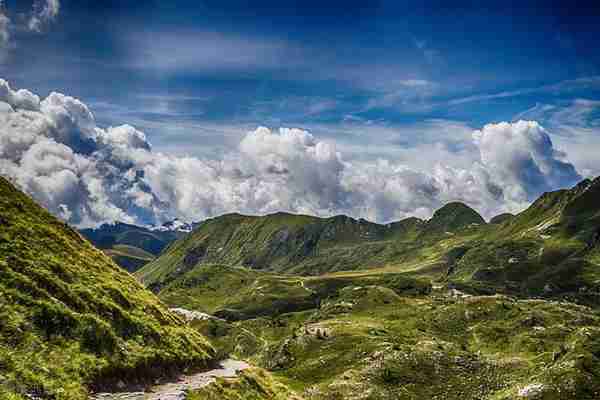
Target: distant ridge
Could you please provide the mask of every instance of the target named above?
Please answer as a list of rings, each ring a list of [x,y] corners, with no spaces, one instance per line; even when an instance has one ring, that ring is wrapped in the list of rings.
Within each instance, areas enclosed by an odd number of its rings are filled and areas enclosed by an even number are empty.
[[[154,227],[147,227],[117,222],[113,224],[105,224],[93,229],[84,229],[79,232],[91,242],[97,247],[103,250],[118,264],[130,272],[134,272],[158,256],[169,244],[191,232],[197,224],[189,224],[176,219]]]

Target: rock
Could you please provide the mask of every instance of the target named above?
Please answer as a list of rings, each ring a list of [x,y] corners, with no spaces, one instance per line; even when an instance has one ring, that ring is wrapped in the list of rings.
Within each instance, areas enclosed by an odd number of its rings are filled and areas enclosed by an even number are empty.
[[[518,391],[518,395],[521,397],[529,399],[534,399],[541,395],[543,393],[544,385],[542,384],[537,383],[533,383],[526,386],[522,388]]]
[[[170,311],[179,315],[183,317],[187,322],[191,322],[197,320],[216,320],[220,319],[211,315],[197,311],[188,310],[183,308],[169,308]]]

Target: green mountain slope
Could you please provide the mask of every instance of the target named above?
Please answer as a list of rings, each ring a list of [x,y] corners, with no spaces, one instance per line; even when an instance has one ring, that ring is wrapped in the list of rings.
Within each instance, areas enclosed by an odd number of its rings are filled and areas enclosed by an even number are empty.
[[[130,272],[134,272],[152,260],[157,256],[172,242],[186,235],[182,232],[171,230],[152,230],[144,227],[122,223],[117,223],[113,224],[106,224],[94,229],[84,229],[79,232],[91,242],[94,246],[103,250],[118,264]]]
[[[316,275],[338,271],[381,269],[391,272],[413,272],[437,281],[446,281],[470,292],[519,294],[525,296],[568,297],[589,304],[600,304],[600,248],[599,244],[600,179],[583,181],[574,188],[544,194],[527,209],[516,216],[505,216],[488,225],[474,210],[461,203],[451,203],[438,210],[429,221],[410,219],[391,224],[382,225],[340,216],[326,219],[280,213],[263,217],[229,215],[212,219],[184,239],[176,242],[156,260],[139,270],[139,278],[154,290],[159,290],[197,266],[206,264],[241,265],[254,269],[305,275]]]
[[[514,214],[508,213],[504,213],[497,215],[490,219],[489,223],[492,224],[500,224],[505,222],[513,218],[514,218]]]
[[[101,252],[93,247],[75,231],[53,217],[5,180],[0,179],[0,398],[16,399],[37,398],[67,400],[87,398],[88,388],[109,386],[121,380],[129,382],[143,382],[178,368],[207,365],[215,352],[202,335],[184,325],[180,318],[170,313],[160,301]]]
[[[450,280],[463,288],[495,292],[520,293],[525,295],[569,297],[586,303],[600,304],[600,233],[600,178],[593,181],[586,180],[570,190],[562,190],[544,194],[526,210],[501,224],[495,229],[488,232],[480,241],[469,244],[449,275]]]
[[[448,231],[453,232],[459,229],[467,227],[471,225],[481,225],[485,224],[485,220],[474,210],[465,204],[458,202],[453,202],[445,205],[434,213],[433,217],[428,221],[424,232],[429,234]]]
[[[241,265],[262,270],[315,275],[327,272],[384,266],[392,262],[405,261],[413,257],[416,251],[432,238],[423,234],[429,232],[445,236],[450,231],[473,230],[484,224],[483,219],[473,210],[463,205],[459,207],[456,202],[452,207],[447,207],[428,222],[413,218],[385,225],[377,224],[344,216],[324,218],[279,213],[262,217],[245,216],[237,214],[226,215],[206,221],[190,235],[176,242],[155,261],[145,266],[138,274],[146,284],[161,284],[174,274],[183,273],[196,265],[213,263],[229,265]]]

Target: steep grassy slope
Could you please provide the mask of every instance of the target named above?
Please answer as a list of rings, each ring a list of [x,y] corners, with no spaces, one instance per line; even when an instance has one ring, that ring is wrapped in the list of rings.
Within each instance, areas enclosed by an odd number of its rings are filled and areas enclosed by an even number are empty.
[[[84,229],[79,232],[94,244],[94,246],[103,250],[119,265],[131,272],[135,271],[154,259],[158,255],[172,242],[184,236],[183,232],[167,230],[151,230],[147,228],[123,223],[117,223],[113,224],[105,224],[95,229]]]
[[[213,349],[199,333],[183,325],[180,318],[170,313],[160,301],[101,252],[95,249],[75,231],[53,217],[5,180],[0,177],[0,398],[17,399],[34,398],[74,400],[87,398],[88,387],[114,383],[122,379],[126,381],[142,381],[180,367],[208,365],[213,355]]]
[[[146,284],[163,283],[167,276],[186,271],[199,264],[211,264],[242,265],[257,269],[291,273],[316,275],[328,272],[381,266],[410,260],[427,243],[448,237],[448,232],[472,231],[485,224],[482,218],[473,210],[458,202],[445,207],[428,222],[413,218],[385,225],[380,225],[343,216],[320,218],[282,213],[261,217],[252,217],[236,214],[226,215],[207,221],[190,235],[172,245],[160,258],[144,267],[138,274]]]

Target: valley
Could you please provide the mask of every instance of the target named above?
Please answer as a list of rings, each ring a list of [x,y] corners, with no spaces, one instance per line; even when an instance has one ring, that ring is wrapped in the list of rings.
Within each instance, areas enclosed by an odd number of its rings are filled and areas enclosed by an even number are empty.
[[[383,226],[340,217],[321,219],[280,213],[264,217],[224,216],[207,222],[188,237],[173,244],[162,256],[137,272],[138,277],[171,307],[180,307],[210,315],[190,323],[213,342],[222,356],[235,356],[271,372],[275,378],[308,399],[594,399],[600,397],[599,287],[598,239],[600,180],[583,182],[571,189],[545,194],[521,214],[500,216],[487,225],[464,205],[452,204],[437,211],[430,221],[409,220]]]

